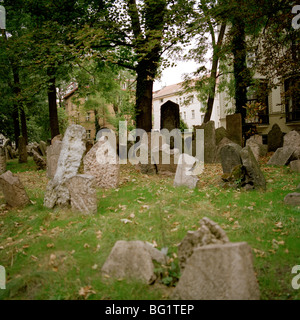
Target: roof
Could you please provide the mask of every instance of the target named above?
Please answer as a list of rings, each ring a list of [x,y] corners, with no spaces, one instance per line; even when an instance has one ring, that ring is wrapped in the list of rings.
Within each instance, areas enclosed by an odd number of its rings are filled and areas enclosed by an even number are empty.
[[[155,99],[166,96],[174,94],[182,90],[183,89],[182,86],[183,82],[172,85],[168,86],[167,86],[163,88],[160,90],[153,92],[153,99]]]
[[[75,91],[76,92],[78,89],[78,87],[76,87],[73,89],[67,94],[62,98],[65,99],[66,99],[73,95]]]

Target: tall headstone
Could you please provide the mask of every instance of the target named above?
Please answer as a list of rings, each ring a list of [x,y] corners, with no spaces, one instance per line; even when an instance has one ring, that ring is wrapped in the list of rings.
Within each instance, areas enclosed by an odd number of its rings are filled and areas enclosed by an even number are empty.
[[[26,141],[25,137],[21,137],[23,136],[19,137],[18,143],[19,159],[19,163],[27,163],[28,153],[27,155],[27,150]]]
[[[171,101],[167,101],[166,103],[161,106],[161,129],[166,129],[170,131],[174,129],[179,129],[180,125],[180,120],[179,105]]]
[[[228,135],[227,131],[224,127],[220,127],[215,130],[216,138],[216,144],[219,145],[219,144],[223,139],[228,137]]]
[[[279,148],[283,147],[283,134],[278,124],[275,123],[272,128],[268,134],[268,151],[271,152],[273,151],[274,152]]]
[[[234,142],[243,147],[242,123],[242,118],[240,113],[237,114],[229,115],[226,116],[226,128],[228,136],[227,135],[228,139],[229,139]]]
[[[70,195],[67,184],[67,180],[78,174],[78,171],[82,161],[83,155],[86,149],[86,129],[79,125],[72,125],[67,128],[62,142],[62,146],[60,154],[58,161],[57,168],[54,178],[48,183],[45,195],[44,202],[44,206],[48,208],[52,208],[57,205],[62,206],[66,206],[70,204]]]
[[[233,142],[223,146],[220,151],[220,156],[223,173],[231,173],[233,168],[242,163],[240,155],[242,148],[241,146]]]
[[[14,207],[21,207],[26,205],[30,203],[30,201],[28,196],[25,190],[23,185],[19,179],[16,175],[13,175],[11,171],[6,171],[5,173],[0,176],[0,188],[1,188],[4,195],[6,201],[9,206]]]
[[[5,149],[4,147],[0,147],[0,174],[4,173],[6,170],[6,154]]]
[[[216,144],[215,125],[214,121],[210,121],[208,122],[203,124],[199,127],[193,127],[196,129],[203,129],[204,131],[204,162],[207,164],[211,164],[216,162],[216,155],[217,149]]]

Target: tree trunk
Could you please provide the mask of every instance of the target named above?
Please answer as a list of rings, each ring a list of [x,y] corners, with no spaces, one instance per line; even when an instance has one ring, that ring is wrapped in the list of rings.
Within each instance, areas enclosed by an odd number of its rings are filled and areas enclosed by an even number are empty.
[[[18,144],[19,138],[21,134],[20,131],[19,117],[18,106],[16,105],[14,105],[12,114],[14,127],[14,135],[15,139],[16,149],[18,149]]]
[[[24,106],[23,108],[22,106],[20,114],[21,124],[22,136],[24,137],[26,144],[27,146],[28,144],[28,133],[27,128],[26,115],[24,110]]]
[[[99,117],[98,110],[96,109],[94,109],[95,119],[95,124],[96,136],[99,131],[100,131],[101,127],[99,123]]]
[[[56,93],[55,76],[53,76],[53,74],[49,68],[48,70],[48,75],[50,78],[49,83],[50,81],[50,84],[48,88],[48,94],[49,114],[50,121],[51,139],[60,134],[59,127],[58,117],[57,108]]]
[[[136,128],[142,129],[147,132],[151,132],[152,128],[152,105],[153,83],[153,77],[148,73],[149,67],[149,63],[143,60],[139,64],[137,68],[137,76],[136,99]]]
[[[246,112],[245,106],[247,102],[247,88],[250,84],[249,71],[246,64],[246,54],[245,31],[245,25],[242,20],[237,18],[233,24],[233,32],[234,32],[232,44],[232,51],[234,58],[233,64],[234,64],[235,91],[236,109],[236,113],[240,113],[242,116],[242,123],[245,124]]]
[[[208,99],[206,112],[204,118],[204,123],[206,123],[210,121],[213,109],[215,94],[216,89],[217,75],[218,67],[220,56],[220,51],[222,46],[223,40],[225,33],[226,27],[226,23],[221,24],[220,32],[218,37],[217,46],[214,48],[213,53],[213,61],[210,78],[211,84],[211,90],[210,90]]]

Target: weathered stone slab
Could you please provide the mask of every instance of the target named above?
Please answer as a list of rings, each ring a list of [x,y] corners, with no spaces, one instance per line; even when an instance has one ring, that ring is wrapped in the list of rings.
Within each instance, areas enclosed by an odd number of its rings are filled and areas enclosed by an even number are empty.
[[[0,174],[4,173],[6,170],[6,154],[5,149],[4,147],[0,147]]]
[[[180,120],[179,105],[171,101],[168,101],[162,105],[161,108],[161,129],[166,129],[170,131],[170,132],[174,129],[179,129],[180,125]]]
[[[53,179],[56,172],[57,166],[58,161],[62,146],[61,135],[58,136],[52,139],[51,145],[48,147],[46,152],[47,154],[47,175],[48,179]]]
[[[195,249],[192,255],[189,259],[178,283],[173,294],[173,299],[188,300],[258,300],[260,297],[259,287],[254,273],[252,252],[250,246],[244,242],[239,243],[229,243],[225,244],[200,247]]]
[[[285,204],[295,206],[300,206],[300,193],[294,192],[296,193],[291,193],[287,195],[284,199]]]
[[[193,168],[197,165],[198,159],[195,158],[186,154],[181,154],[179,158],[179,160],[174,181],[174,185],[175,187],[182,186],[187,186],[187,187],[192,189],[196,187],[198,179],[196,175],[193,172]]]
[[[228,137],[228,135],[227,131],[224,127],[220,127],[215,130],[216,141],[216,145],[220,145],[219,144],[223,139]]]
[[[95,180],[94,176],[86,175],[76,175],[67,180],[66,184],[69,191],[70,197],[70,203],[73,210],[79,211],[86,214],[95,213],[97,212],[97,200]]]
[[[19,163],[27,163],[28,154],[27,153],[26,140],[23,136],[19,137],[18,143],[19,159]]]
[[[231,173],[232,169],[238,165],[242,164],[240,154],[242,147],[235,143],[231,143],[226,145],[221,148],[220,153],[221,164],[223,169],[223,173]]]
[[[211,220],[205,217],[200,221],[200,228],[195,231],[189,231],[178,247],[178,255],[179,263],[181,271],[184,269],[186,264],[188,260],[192,255],[194,250],[199,247],[204,246],[215,244],[224,244],[230,242],[225,232],[218,224]]]
[[[40,151],[42,156],[45,157],[46,157],[47,153],[47,143],[43,141],[40,141],[39,146]]]
[[[270,152],[274,151],[274,152],[279,148],[283,147],[283,134],[278,124],[274,124],[272,128],[268,134],[268,151]]]
[[[240,154],[242,161],[243,166],[246,168],[247,174],[252,182],[253,182],[254,188],[261,188],[265,190],[266,188],[266,181],[264,176],[261,170],[260,169],[259,165],[255,158],[251,149],[248,145],[247,147],[243,148]]]
[[[148,243],[141,241],[117,241],[112,249],[110,254],[102,268],[102,273],[118,279],[123,278],[139,279],[149,284],[154,282],[156,279],[154,272],[154,267],[153,260],[154,260],[161,264],[166,264],[166,256],[161,252],[154,248]]]
[[[70,201],[70,195],[67,187],[65,183],[68,179],[76,175],[77,175],[82,159],[86,146],[86,129],[79,125],[72,125],[67,128],[64,138],[63,137],[62,146],[60,154],[58,161],[57,168],[54,178],[49,182],[46,191],[44,201],[44,205],[49,208],[53,208],[57,205],[65,206],[69,205]]]
[[[226,118],[226,128],[228,136],[227,137],[235,143],[241,146],[243,146],[242,127],[242,119],[241,114],[235,114],[231,115],[227,115]]]
[[[30,201],[28,196],[25,190],[23,185],[20,180],[17,176],[13,175],[11,171],[6,171],[5,173],[0,176],[0,188],[1,188],[4,195],[6,201],[9,206],[14,207],[21,207],[26,205],[30,203]]]
[[[289,160],[293,154],[295,150],[295,148],[291,147],[281,147],[283,148],[278,148],[274,154],[270,159],[267,164],[270,165],[282,166],[288,163]]]
[[[284,147],[290,147],[295,149],[300,147],[300,135],[297,131],[293,130],[286,134],[283,139],[284,139],[283,146]]]
[[[250,147],[256,160],[259,161],[260,153],[260,149],[259,144],[255,142],[252,140],[247,140],[246,145]]]
[[[95,177],[95,182],[97,187],[109,189],[110,188],[117,188],[119,184],[119,174],[120,168],[118,156],[116,151],[103,136],[84,157],[84,170],[85,174],[91,175]]]
[[[47,166],[45,159],[36,152],[37,151],[32,150],[33,159],[37,166],[37,169],[40,170],[45,170]]]
[[[300,173],[300,160],[293,160],[295,161],[291,161],[290,164],[291,171],[295,172]]]

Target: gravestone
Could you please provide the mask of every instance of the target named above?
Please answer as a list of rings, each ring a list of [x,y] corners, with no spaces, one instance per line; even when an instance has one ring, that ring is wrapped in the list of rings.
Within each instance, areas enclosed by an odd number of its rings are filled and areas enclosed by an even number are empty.
[[[250,180],[253,184],[254,188],[261,188],[266,191],[266,181],[264,176],[261,170],[260,169],[259,165],[255,158],[251,149],[249,146],[244,147],[240,153],[240,154],[242,161],[243,166],[246,168],[247,175],[249,176]]]
[[[290,164],[291,171],[295,172],[300,173],[300,160],[293,160],[295,161],[291,161]]]
[[[52,139],[51,145],[47,147],[47,152],[46,150],[47,156],[47,175],[48,179],[53,179],[56,172],[57,166],[58,161],[62,146],[61,135],[59,135]]]
[[[74,176],[78,174],[79,167],[80,167],[83,156],[86,146],[86,129],[79,125],[72,125],[67,128],[63,140],[61,150],[57,165],[57,169],[54,178],[48,183],[45,195],[44,202],[44,206],[48,208],[53,208],[57,205],[62,206],[66,206],[70,204],[70,194],[68,188],[66,184],[67,180]]]
[[[295,150],[295,148],[290,146],[288,147],[286,147],[278,148],[271,158],[270,159],[267,164],[270,165],[283,166],[288,163],[293,154]]]
[[[179,158],[175,177],[174,182],[174,187],[182,186],[186,186],[189,188],[193,189],[196,187],[198,179],[196,175],[192,172],[195,166],[199,162],[198,159],[186,154],[181,154]]]
[[[204,162],[207,164],[211,164],[216,162],[216,155],[217,149],[216,144],[215,125],[214,121],[210,121],[206,123],[205,123],[200,126],[194,126],[195,129],[203,129],[204,131]]]
[[[283,139],[284,139],[283,146],[284,147],[293,147],[294,149],[299,148],[300,148],[300,135],[297,131],[293,130],[286,134]]]
[[[28,196],[25,190],[23,185],[20,180],[16,175],[13,175],[11,171],[6,171],[5,173],[0,176],[0,188],[1,188],[4,195],[6,201],[9,206],[14,207],[21,207],[26,205],[30,203],[29,197]]]
[[[185,237],[181,242],[178,247],[178,258],[181,271],[183,271],[188,260],[192,256],[194,249],[199,247],[214,244],[224,244],[230,242],[225,232],[218,224],[206,217],[205,217],[199,221],[200,226],[199,229],[195,231],[189,231]]]
[[[243,146],[242,124],[242,118],[240,113],[237,114],[229,115],[226,116],[226,126],[227,134],[228,139],[241,146]]]
[[[37,169],[40,170],[45,170],[47,166],[45,159],[41,156],[34,150],[32,150],[33,159],[36,165],[37,165]]]
[[[86,175],[77,175],[68,179],[66,183],[70,194],[70,201],[72,209],[86,214],[93,213],[97,213],[97,200],[95,180],[94,176]]]
[[[158,174],[172,175],[172,174],[176,173],[178,161],[179,161],[180,153],[179,149],[175,148],[174,149],[170,149],[170,145],[166,144],[164,144],[160,147],[157,146],[152,149],[153,156],[152,159],[155,164],[156,168]]]
[[[170,131],[174,129],[179,129],[180,125],[180,120],[179,105],[169,100],[161,106],[161,129],[166,129]]]
[[[6,170],[6,155],[5,148],[0,146],[0,174],[4,173]]]
[[[231,173],[232,169],[238,165],[242,164],[240,153],[242,149],[243,148],[239,145],[235,143],[229,143],[221,148],[220,153],[221,164],[223,169],[223,173]]]
[[[109,256],[103,266],[101,270],[103,274],[118,279],[123,278],[137,279],[149,284],[153,283],[156,279],[154,268],[153,260],[161,264],[166,264],[166,256],[160,251],[152,247],[149,243],[141,241],[117,241],[111,251]]]
[[[296,192],[292,193],[291,193],[287,195],[284,199],[284,203],[288,205],[296,206],[300,206],[300,193]]]
[[[19,163],[27,163],[28,154],[27,153],[26,139],[25,138],[21,136],[22,137],[19,137],[18,143],[19,159]]]
[[[97,187],[102,188],[108,189],[113,188],[117,188],[119,184],[119,176],[120,168],[119,159],[116,151],[113,146],[112,147],[105,137],[101,137],[100,139],[86,155],[83,160],[84,166],[84,173],[95,177],[95,183]]]
[[[219,145],[219,144],[223,139],[228,137],[228,135],[227,131],[224,127],[220,127],[215,130],[216,140],[216,144]]]
[[[270,152],[274,151],[274,152],[279,148],[283,147],[283,134],[278,124],[275,123],[272,128],[268,134],[268,151]]]
[[[257,300],[261,297],[253,266],[253,258],[251,248],[248,244],[244,242],[238,243],[230,243],[210,245],[205,246],[194,249],[193,253],[187,262],[185,268],[175,289],[171,299],[188,300]]]
[[[39,146],[38,145],[41,155],[44,157],[46,157],[47,153],[46,154],[47,147],[47,143],[43,141],[40,141]]]

